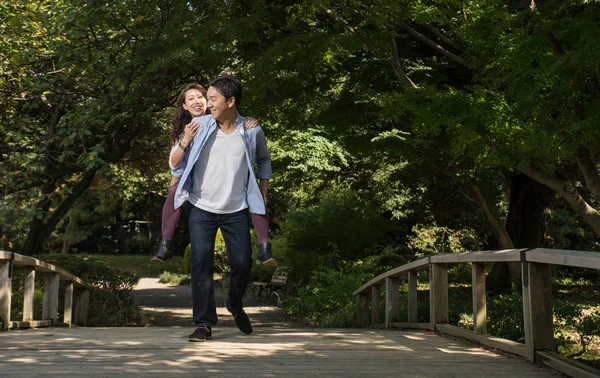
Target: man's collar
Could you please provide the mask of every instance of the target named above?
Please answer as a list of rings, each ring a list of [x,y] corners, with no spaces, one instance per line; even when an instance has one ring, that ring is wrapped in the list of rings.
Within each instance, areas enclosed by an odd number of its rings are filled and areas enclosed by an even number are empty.
[[[235,123],[236,126],[244,126],[246,119],[238,113],[237,112],[237,117]]]

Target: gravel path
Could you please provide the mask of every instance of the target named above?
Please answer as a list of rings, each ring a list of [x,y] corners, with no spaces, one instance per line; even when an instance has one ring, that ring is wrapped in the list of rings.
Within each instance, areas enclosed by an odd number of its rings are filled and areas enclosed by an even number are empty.
[[[133,291],[133,295],[142,312],[142,324],[149,326],[193,326],[192,315],[192,308],[191,289],[189,285],[167,285],[158,282],[158,278],[141,278]],[[255,326],[279,326],[283,327],[298,326],[286,320],[283,312],[273,305],[272,300],[268,303],[247,297],[244,302],[246,311]],[[225,309],[225,300],[228,293],[216,286],[217,313],[219,318],[218,327],[234,327],[233,319],[230,313]]]

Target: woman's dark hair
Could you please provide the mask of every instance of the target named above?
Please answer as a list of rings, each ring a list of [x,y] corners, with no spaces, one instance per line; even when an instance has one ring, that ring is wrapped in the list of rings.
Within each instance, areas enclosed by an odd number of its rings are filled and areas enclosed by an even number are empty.
[[[174,121],[173,122],[173,129],[172,138],[173,144],[177,143],[181,135],[184,130],[185,125],[191,122],[192,118],[190,112],[184,109],[183,105],[185,102],[185,97],[188,90],[194,89],[199,90],[205,99],[207,98],[207,91],[202,85],[198,84],[187,84],[181,91],[176,101],[176,107],[177,107]],[[206,107],[206,113],[208,110]]]

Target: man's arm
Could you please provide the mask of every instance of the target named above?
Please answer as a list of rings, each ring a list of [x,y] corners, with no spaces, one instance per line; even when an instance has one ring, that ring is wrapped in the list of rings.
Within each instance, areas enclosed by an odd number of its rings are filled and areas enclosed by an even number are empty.
[[[267,179],[260,179],[259,182],[259,186],[261,193],[262,194],[265,206],[269,205],[268,204],[268,190],[269,180]]]
[[[271,179],[273,175],[271,167],[271,163],[270,154],[268,150],[267,145],[266,139],[262,130],[259,125],[256,129],[256,155],[257,175],[256,175],[259,180],[267,180]]]
[[[269,152],[267,146],[267,142],[261,127],[257,127],[256,142],[256,154],[257,176],[259,180],[259,188],[263,197],[264,202],[266,207],[268,200],[268,189],[269,181],[272,177],[271,161]]]

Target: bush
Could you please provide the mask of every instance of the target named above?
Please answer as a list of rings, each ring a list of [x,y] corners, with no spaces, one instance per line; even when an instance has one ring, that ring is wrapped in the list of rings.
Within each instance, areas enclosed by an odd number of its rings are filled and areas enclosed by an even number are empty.
[[[500,337],[519,342],[524,342],[523,308],[521,295],[515,291],[507,295],[499,295],[491,300],[488,312],[489,319],[488,323],[488,327],[490,335]]]
[[[378,265],[376,258],[367,258],[362,261],[350,262],[343,261],[338,269],[322,266],[311,273],[307,284],[297,288],[296,296],[286,298],[283,302],[283,306],[287,313],[295,318],[313,326],[334,327],[356,327],[356,303],[352,293],[369,279],[387,269]]]
[[[135,274],[112,268],[102,262],[94,260],[92,256],[88,257],[83,257],[79,255],[45,255],[39,258],[53,264],[79,277],[91,287],[89,312],[88,313],[88,326],[121,326],[138,324],[140,320],[139,308],[134,303],[131,292],[140,278]],[[63,296],[58,297],[62,300]]]
[[[559,351],[569,357],[578,357],[584,355],[587,351],[588,347],[594,338],[600,336],[600,307],[588,309],[584,315],[585,307],[580,304],[559,300],[555,300],[553,304],[554,316],[557,321],[555,324],[555,333],[558,339],[558,343]]]
[[[350,189],[340,189],[327,191],[322,195],[318,204],[306,208],[298,209],[288,215],[284,233],[286,247],[285,256],[287,265],[293,267],[293,279],[297,282],[307,282],[308,278],[313,270],[322,265],[335,268],[340,260],[353,261],[375,254],[377,247],[386,237],[387,232],[391,230],[392,223],[382,217],[380,209],[372,203],[362,200]]]

